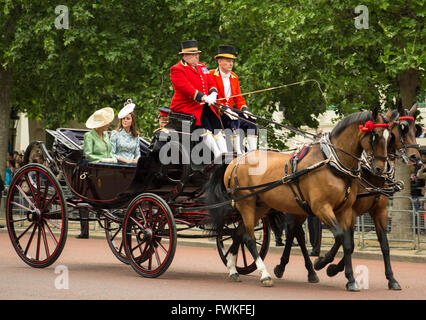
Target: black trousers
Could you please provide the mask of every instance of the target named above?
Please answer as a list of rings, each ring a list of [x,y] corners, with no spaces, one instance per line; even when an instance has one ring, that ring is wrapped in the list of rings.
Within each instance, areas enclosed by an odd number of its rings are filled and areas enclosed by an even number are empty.
[[[312,251],[319,253],[320,253],[321,242],[322,236],[322,231],[321,222],[318,217],[310,215],[308,217],[308,226],[310,243],[312,247]]]

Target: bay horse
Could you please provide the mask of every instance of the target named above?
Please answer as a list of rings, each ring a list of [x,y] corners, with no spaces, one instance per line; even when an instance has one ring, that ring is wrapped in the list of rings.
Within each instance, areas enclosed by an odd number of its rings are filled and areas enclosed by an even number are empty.
[[[386,230],[388,222],[388,212],[387,205],[389,201],[389,195],[378,193],[368,191],[366,187],[360,184],[358,188],[358,193],[357,198],[353,207],[354,221],[356,217],[368,212],[373,220],[383,257],[385,268],[385,275],[388,282],[388,288],[391,290],[401,290],[401,287],[394,277],[390,262],[390,253]],[[391,137],[388,148],[388,154],[394,154],[397,149],[400,152],[405,163],[411,162],[421,166],[421,158],[416,140],[416,129],[415,122],[417,111],[417,103],[409,111],[401,107],[394,111],[390,110],[387,112],[386,117],[390,122],[390,127]],[[325,257],[320,257],[315,261],[314,266],[316,270],[320,270],[333,260],[340,246],[336,242]],[[386,179],[375,175],[370,172],[367,167],[363,169],[362,175],[369,183],[376,187],[386,187]],[[339,263],[329,265],[327,269],[327,275],[333,276],[344,270],[344,261],[342,258]],[[354,223],[350,228],[353,235]],[[353,240],[351,245],[354,246]]]
[[[372,111],[355,113],[346,117],[338,123],[331,133],[329,142],[312,144],[303,159],[300,160],[294,173],[290,174],[286,171],[290,165],[290,154],[268,151],[258,150],[247,153],[235,159],[228,165],[220,165],[213,172],[207,188],[206,201],[211,208],[209,212],[213,228],[219,232],[223,229],[226,218],[236,208],[242,217],[243,223],[239,225],[232,239],[227,265],[231,280],[240,281],[235,265],[239,245],[244,242],[252,255],[260,274],[261,285],[272,286],[273,281],[257,251],[254,230],[256,223],[272,209],[282,212],[288,212],[306,218],[308,214],[315,214],[333,233],[336,243],[343,245],[347,283],[345,288],[350,291],[360,291],[353,275],[351,256],[351,235],[349,231],[353,219],[352,206],[356,199],[358,185],[356,181],[360,171],[360,159],[363,149],[371,157],[373,170],[377,174],[384,172],[387,164],[388,124],[383,116],[376,109]],[[231,203],[232,205],[220,206],[219,203]],[[261,166],[265,168],[264,172],[257,171]]]

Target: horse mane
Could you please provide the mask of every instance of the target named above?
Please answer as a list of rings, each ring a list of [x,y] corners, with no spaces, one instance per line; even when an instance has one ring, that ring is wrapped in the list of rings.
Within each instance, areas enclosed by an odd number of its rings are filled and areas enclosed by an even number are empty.
[[[349,126],[355,123],[362,124],[363,124],[369,120],[374,121],[371,111],[362,111],[364,112],[359,112],[351,114],[347,116],[338,123],[331,132],[330,137],[337,137]]]

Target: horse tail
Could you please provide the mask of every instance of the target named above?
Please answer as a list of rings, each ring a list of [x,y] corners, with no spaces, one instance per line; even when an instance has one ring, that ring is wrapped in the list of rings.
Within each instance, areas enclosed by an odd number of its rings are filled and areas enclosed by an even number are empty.
[[[228,194],[225,186],[223,182],[224,175],[228,164],[222,164],[217,167],[213,171],[209,181],[207,184],[207,188],[206,199],[207,205],[212,205],[224,203],[231,200]],[[212,231],[221,231],[224,226],[225,217],[232,212],[233,208],[230,204],[225,204],[227,205],[223,205],[209,209],[209,213],[210,219],[209,223],[213,229]]]

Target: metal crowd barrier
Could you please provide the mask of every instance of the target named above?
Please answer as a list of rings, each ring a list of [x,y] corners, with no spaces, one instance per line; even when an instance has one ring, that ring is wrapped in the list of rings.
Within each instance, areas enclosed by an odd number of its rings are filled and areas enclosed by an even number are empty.
[[[405,243],[412,244],[409,248],[418,251],[422,250],[421,244],[426,242],[425,231],[425,211],[415,211],[415,202],[411,197],[395,196],[390,198],[388,205],[388,221],[387,230],[389,245],[391,248],[402,247],[408,248],[403,245]],[[376,235],[374,222],[370,215],[366,213],[357,219],[356,229],[358,242],[358,246],[361,248],[378,245],[377,235]],[[396,227],[392,223],[392,219],[395,213],[401,213],[409,215],[411,223],[406,226],[398,226],[405,228],[404,233],[408,237],[400,238],[393,236],[392,229]],[[408,200],[410,204],[410,209],[403,210],[401,209],[395,209],[393,205],[394,200]],[[399,246],[394,244],[391,243],[399,243]]]

